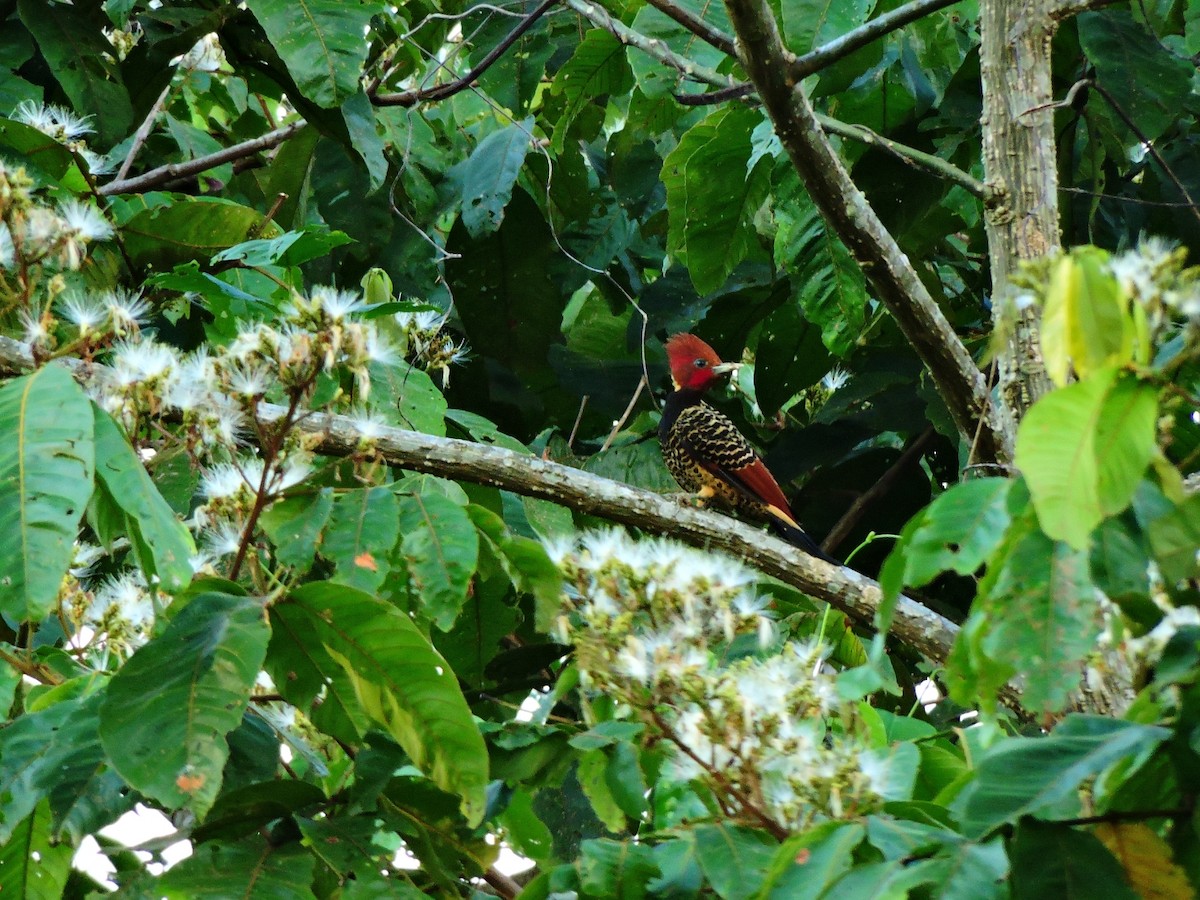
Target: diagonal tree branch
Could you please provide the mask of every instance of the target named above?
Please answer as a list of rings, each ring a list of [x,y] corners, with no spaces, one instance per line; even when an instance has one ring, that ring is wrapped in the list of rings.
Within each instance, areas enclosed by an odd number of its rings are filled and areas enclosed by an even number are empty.
[[[842,59],[883,36],[899,29],[933,12],[955,4],[961,0],[912,0],[907,3],[873,19],[858,27],[795,59],[790,65],[790,74],[797,81],[826,67],[834,62]]]
[[[584,471],[498,447],[386,427],[372,445],[387,463],[412,471],[497,487],[520,495],[548,500],[586,514],[672,537],[695,546],[724,551],[815,598],[828,602],[862,625],[871,626],[883,595],[878,583],[852,570],[830,565],[757,528],[719,513],[685,506],[678,499],[635,488]],[[903,596],[898,601],[890,634],[898,641],[940,664],[946,659],[958,630],[955,624],[913,600]],[[318,454],[343,457],[360,453],[362,435],[348,416],[317,413],[299,415],[298,429],[314,438]],[[0,336],[0,375],[13,375],[33,368],[35,363],[24,344]],[[286,406],[260,402],[256,434],[267,433],[289,414]],[[106,367],[64,359],[77,379],[87,382],[109,376]]]
[[[162,166],[131,178],[117,179],[99,187],[98,193],[105,196],[141,192],[159,187],[177,179],[195,175],[218,166],[254,155],[262,151],[276,147],[295,135],[307,125],[304,121],[297,121],[260,136],[223,149],[214,153],[183,162]]]
[[[969,442],[977,434],[980,459],[1009,463],[1012,458],[1014,437],[1011,422],[1004,410],[993,405],[983,374],[920,279],[916,271],[855,184],[830,143],[802,87],[790,76],[787,55],[767,0],[725,0],[737,34],[743,64],[755,84],[782,143],[828,225],[852,251],[881,300],[928,369],[959,430]]]
[[[377,95],[369,92],[372,103],[377,106],[391,106],[410,107],[422,102],[439,101],[450,97],[469,87],[498,60],[544,15],[560,0],[544,0],[541,4],[532,11],[495,46],[486,55],[479,63],[465,75],[453,81],[427,88],[419,88],[397,93]]]

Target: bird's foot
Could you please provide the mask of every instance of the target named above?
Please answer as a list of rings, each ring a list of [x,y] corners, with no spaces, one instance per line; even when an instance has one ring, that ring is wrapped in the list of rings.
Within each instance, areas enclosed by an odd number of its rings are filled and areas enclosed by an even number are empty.
[[[707,508],[711,494],[707,494],[703,492],[677,492],[668,495],[676,500],[680,505],[694,508],[703,509]]]

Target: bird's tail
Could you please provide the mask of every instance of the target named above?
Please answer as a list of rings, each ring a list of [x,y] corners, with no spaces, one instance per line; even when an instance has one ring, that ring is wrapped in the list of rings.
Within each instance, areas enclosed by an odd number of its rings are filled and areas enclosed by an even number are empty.
[[[791,519],[778,514],[773,514],[770,518],[771,527],[780,537],[809,554],[833,565],[841,566],[842,562],[823,551],[817,542],[796,523]],[[776,513],[772,508],[771,512]]]

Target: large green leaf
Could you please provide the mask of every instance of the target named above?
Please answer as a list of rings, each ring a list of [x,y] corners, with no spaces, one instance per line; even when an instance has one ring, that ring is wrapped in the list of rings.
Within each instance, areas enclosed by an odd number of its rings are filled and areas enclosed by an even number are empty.
[[[23,821],[13,824],[10,838],[0,843],[0,894],[27,900],[58,900],[63,896],[75,850],[69,843],[56,841],[52,838],[50,815],[47,803],[43,802]]]
[[[1026,478],[1042,529],[1051,537],[1064,540],[1076,548],[1084,547],[1092,530],[1106,517],[1125,509],[1155,451],[1155,425],[1157,414],[1157,394],[1152,386],[1111,368],[1043,396],[1030,410],[1022,422],[1017,438],[1016,463]]]
[[[400,532],[398,522],[399,505],[394,494],[384,487],[346,491],[336,499],[320,548],[323,556],[336,564],[338,580],[370,592],[379,587],[388,573],[390,552],[396,544]]]
[[[490,134],[480,142],[468,159],[457,168],[462,182],[462,220],[472,238],[496,232],[504,218],[504,211],[512,196],[512,191],[519,173],[532,144],[533,119],[529,118]]]
[[[730,106],[713,113],[683,134],[677,147],[664,159],[661,177],[666,187],[669,218],[668,251],[686,265],[698,293],[714,292],[750,251],[755,235],[752,218],[767,197],[770,185],[768,160],[763,159],[748,172],[747,167],[751,154],[751,133],[762,120],[761,113],[754,109]]]
[[[1016,898],[1060,898],[1064,900],[1088,900],[1101,897],[1105,900],[1135,900],[1142,896],[1129,885],[1127,873],[1095,834],[1073,828],[1026,820],[1020,824],[1011,846],[1012,868],[1012,896]]]
[[[112,47],[103,33],[111,24],[98,4],[88,4],[77,7],[70,4],[45,3],[40,0],[20,0],[17,8],[22,22],[34,36],[46,63],[77,111],[103,114],[93,119],[102,141],[112,144],[123,138],[134,120],[129,93],[122,81],[121,71],[112,58]]]
[[[876,4],[876,0],[789,0],[779,5],[782,12],[783,35],[789,49],[796,54],[801,55],[863,24]]]
[[[169,870],[153,884],[152,895],[170,900],[191,900],[198,897],[237,897],[246,900],[263,900],[316,898],[312,888],[315,857],[296,842],[273,842],[264,835],[256,833],[235,842],[206,842],[199,845],[191,856]]]
[[[359,0],[248,0],[247,4],[266,32],[271,42],[306,98],[325,108],[338,107],[346,98],[358,91],[360,77],[369,46],[364,34],[372,15],[383,11],[382,3]]]
[[[270,607],[271,636],[264,666],[285,699],[306,714],[320,731],[348,743],[357,743],[370,727],[370,722],[358,702],[350,675],[328,654],[323,644],[314,639],[307,609],[296,604],[278,603]]]
[[[334,584],[312,583],[295,590],[280,605],[280,614],[290,607],[304,615],[310,633],[348,673],[362,708],[394,737],[413,761],[439,787],[460,797],[462,813],[474,825],[483,818],[489,764],[485,745],[451,669],[407,615],[392,606],[359,591]]]
[[[168,204],[141,210],[132,216],[121,229],[126,250],[135,265],[163,269],[211,257],[226,249],[258,237],[257,230],[262,227],[263,215],[258,211],[231,201],[205,197],[181,197]],[[278,227],[272,223],[264,229],[273,236],[279,233]]]
[[[830,884],[839,878],[852,865],[854,849],[863,841],[865,830],[861,824],[829,822],[789,838],[780,847],[761,885],[759,896],[773,900],[816,900]]]
[[[631,74],[625,58],[625,45],[607,30],[597,28],[589,31],[578,45],[571,57],[558,71],[554,79],[553,92],[565,96],[566,108],[554,130],[554,150],[561,153],[572,122],[587,103],[597,97],[628,90],[631,83]]]
[[[1093,648],[1098,632],[1095,589],[1092,583],[1087,553],[1053,541],[1027,520],[1017,527],[996,558],[991,559],[967,624],[957,640],[955,654],[969,647],[986,678],[981,688],[986,693],[1002,684],[1007,672],[1019,672],[1025,677],[1023,702],[1028,709],[1055,711],[1062,709],[1077,686],[1077,674],[1082,675],[1081,663]],[[971,695],[956,688],[953,693],[961,699]],[[952,671],[957,669],[959,658],[952,655]]]
[[[137,651],[112,679],[100,712],[100,737],[113,767],[136,789],[171,808],[187,806],[202,817],[216,799],[229,749],[225,736],[240,725],[250,693],[263,662],[269,635],[260,600],[213,592],[197,595],[173,618],[164,633]]]
[[[1085,378],[1110,365],[1128,362],[1135,356],[1135,324],[1130,312],[1130,301],[1116,280],[1104,268],[1104,255],[1090,247],[1056,260],[1046,292],[1041,331],[1041,346],[1048,373],[1058,386],[1065,385],[1073,372]]]
[[[93,490],[94,445],[92,404],[64,368],[51,364],[30,375],[15,379],[0,387],[0,536],[0,612],[14,621],[39,621],[54,608],[62,578],[71,562],[78,526]]]
[[[1128,9],[1109,9],[1084,13],[1078,17],[1080,46],[1095,69],[1098,83],[1109,91],[1124,112],[1132,118],[1142,133],[1140,139],[1154,141],[1179,120],[1180,111],[1188,101],[1195,69],[1189,60],[1173,52],[1165,52],[1161,39],[1133,19]]]
[[[754,374],[755,397],[764,416],[771,417],[794,395],[818,382],[832,366],[833,360],[823,344],[821,329],[804,318],[797,303],[788,301],[768,315],[763,324],[763,329],[756,351]]]
[[[1095,777],[1115,762],[1153,748],[1171,735],[1168,729],[1123,721],[1095,715],[1070,715],[1047,737],[1007,739],[992,746],[977,763],[975,780],[966,787],[954,804],[965,837],[978,839],[1001,825],[1038,812],[1071,796],[1085,780]]]
[[[197,553],[190,533],[163,498],[119,427],[107,413],[94,406],[96,448],[96,476],[116,504],[125,514],[127,531],[136,549],[146,548],[149,552],[142,561],[145,573],[157,575],[164,590],[174,593],[186,586],[193,576],[189,559]]]
[[[98,711],[103,695],[98,693],[56,703],[40,711],[25,713],[0,731],[0,845],[11,839],[14,828],[33,812],[40,801],[49,798],[57,832],[74,805],[86,803],[92,787],[97,785],[104,759],[98,736]],[[120,814],[123,808],[106,811],[112,815]]]
[[[713,890],[724,900],[745,900],[755,895],[765,876],[772,866],[779,848],[778,843],[763,832],[737,825],[701,825],[694,829],[699,864]]]
[[[845,357],[854,346],[865,323],[868,296],[863,271],[844,244],[830,231],[813,203],[796,183],[795,190],[789,187],[785,193],[790,198],[777,204],[775,211],[777,226],[773,251],[776,264],[789,275],[795,297],[807,320],[820,327],[825,346],[835,355]]]
[[[408,568],[410,584],[418,613],[444,631],[451,628],[467,596],[468,588],[478,560],[479,542],[476,528],[465,508],[442,494],[430,490],[399,497],[399,526],[403,537],[399,548]]]
[[[314,225],[309,225],[296,230],[286,232],[272,239],[255,239],[242,242],[218,253],[213,257],[212,262],[239,261],[248,266],[296,266],[327,254],[335,248],[353,242],[345,233]]]

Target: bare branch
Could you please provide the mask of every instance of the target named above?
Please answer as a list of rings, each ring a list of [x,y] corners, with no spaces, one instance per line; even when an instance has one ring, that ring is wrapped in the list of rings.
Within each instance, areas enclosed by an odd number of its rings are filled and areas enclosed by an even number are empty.
[[[156,121],[172,91],[173,85],[169,80],[136,132],[132,143],[126,157],[117,173],[115,180],[120,181],[126,178],[133,163],[149,135]]]
[[[670,0],[648,0],[649,4],[711,45],[732,57],[736,57],[736,47],[733,38],[690,12],[678,6]]]
[[[798,57],[785,51],[791,75],[798,81],[842,59],[877,39],[935,11],[954,4],[961,0],[913,0],[907,4],[882,15]],[[719,92],[703,95],[712,104],[751,95],[755,90],[753,83],[741,83]],[[703,105],[690,97],[685,105]],[[663,0],[652,0],[657,9]],[[732,55],[736,55],[735,51],[719,47]],[[685,22],[675,19],[688,27]]]
[[[98,191],[101,195],[108,196],[131,193],[139,193],[159,187],[179,178],[198,174],[221,165],[251,156],[262,151],[276,147],[301,131],[308,124],[301,120],[279,128],[253,139],[231,146],[215,153],[180,163],[174,163],[154,169],[135,177],[115,180],[100,187]]]
[[[468,88],[502,56],[524,34],[560,0],[544,0],[541,4],[528,15],[471,70],[464,76],[453,81],[427,88],[421,88],[392,94],[370,95],[373,105],[409,107],[421,102],[438,101],[452,96]]]
[[[960,432],[968,439],[979,429],[981,455],[985,460],[1011,461],[1014,437],[1009,419],[993,404],[983,374],[920,279],[917,272],[856,185],[830,143],[802,87],[789,74],[787,56],[767,0],[725,0],[738,36],[743,65],[753,80],[782,143],[828,225],[852,251],[875,290],[930,373]]]
[[[722,514],[681,504],[678,499],[639,489],[571,467],[497,447],[387,427],[374,442],[375,450],[390,464],[412,471],[501,488],[521,495],[548,500],[577,511],[648,531],[663,534],[705,549],[720,550],[745,560],[749,565],[839,609],[861,625],[871,627],[883,595],[878,583],[852,570],[828,564],[759,529]],[[898,641],[940,664],[945,662],[958,630],[957,625],[903,595],[898,601],[890,634]],[[349,416],[298,412],[296,429],[315,438],[316,452],[331,456],[348,457],[358,452],[362,436]],[[30,370],[35,365],[26,347],[10,338],[0,337],[0,376]],[[289,416],[287,407],[263,402],[259,406],[256,433],[269,434]],[[64,359],[79,380],[103,379],[107,373],[105,367]]]
[[[890,153],[907,164],[959,185],[975,196],[985,200],[991,196],[991,192],[985,184],[947,161],[936,156],[892,140],[863,125],[846,123],[820,113],[816,113],[817,120],[826,132],[871,145]]]
[[[905,26],[933,12],[959,2],[959,0],[911,0],[911,1],[860,26],[795,59],[791,64],[790,75],[798,81],[849,55],[881,37]]]

